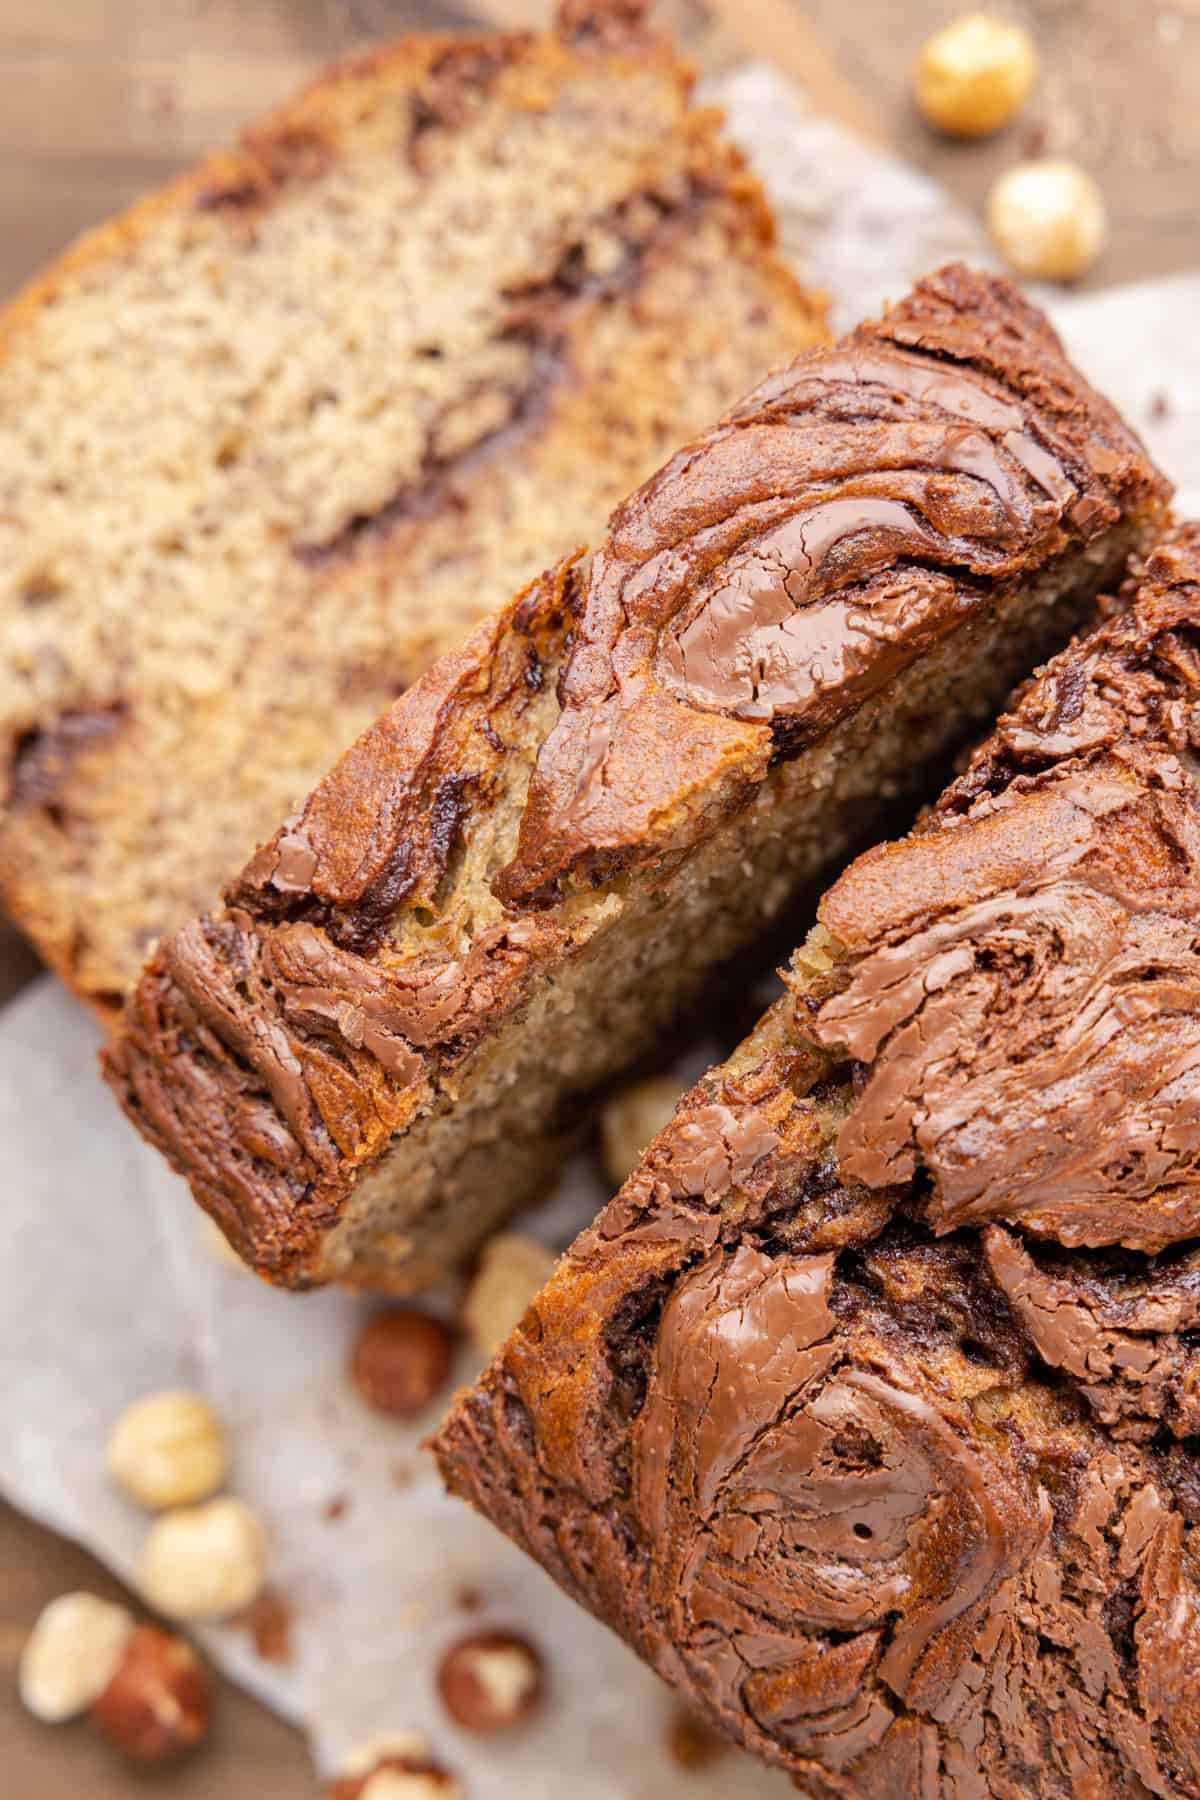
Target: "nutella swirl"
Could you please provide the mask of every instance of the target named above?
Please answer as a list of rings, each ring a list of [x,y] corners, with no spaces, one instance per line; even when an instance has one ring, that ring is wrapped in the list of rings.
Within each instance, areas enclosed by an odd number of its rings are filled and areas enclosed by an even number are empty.
[[[958,1394],[989,1391],[952,1343],[927,1353],[940,1372],[935,1380],[902,1350],[888,1351],[889,1304],[847,1309],[834,1256],[770,1257],[745,1244],[712,1250],[675,1285],[657,1332],[644,1407],[633,1431],[632,1513],[649,1552],[648,1603],[672,1673],[761,1753],[784,1764],[813,1796],[924,1794],[942,1799],[1065,1792],[1091,1759],[1095,1795],[1185,1795],[1197,1750],[1169,1724],[1167,1694],[1183,1705],[1186,1659],[1200,1642],[1197,1572],[1179,1519],[1134,1452],[1108,1452],[1056,1502],[1014,1437],[983,1428]],[[882,1256],[886,1284],[908,1294],[938,1274],[937,1257],[909,1260],[903,1250]],[[1104,1602],[1124,1582],[1131,1592],[1132,1642],[1114,1641]],[[1133,1696],[1151,1683],[1159,1696],[1140,1716]],[[946,1294],[962,1284],[960,1266],[946,1263]],[[1040,1771],[1034,1788],[1019,1786],[1022,1766]],[[1125,1787],[1129,1767],[1145,1786]]]
[[[1200,662],[1188,637],[1200,622],[1200,534],[1191,534],[1157,558],[1135,608],[1053,664],[924,829],[856,863],[825,898],[820,916],[852,954],[843,990],[825,1001],[811,1030],[817,1043],[843,1049],[862,1066],[863,1079],[838,1144],[843,1173],[874,1187],[929,1176],[928,1217],[938,1230],[1002,1218],[1069,1246],[1121,1245],[1152,1252],[1200,1232],[1200,796],[1196,778]]]
[[[1042,1361],[1070,1378],[1096,1415],[1118,1438],[1150,1441],[1164,1428],[1177,1438],[1200,1437],[1200,1251],[1193,1247],[1167,1266],[1148,1263],[1134,1268],[1081,1253],[1052,1263],[1040,1259],[1009,1230],[992,1225],[982,1237],[989,1270]]]
[[[911,316],[906,307],[766,381],[702,442],[681,453],[614,516],[609,543],[593,560],[576,645],[563,684],[564,712],[539,755],[516,855],[496,889],[509,904],[534,898],[585,867],[592,875],[669,843],[672,817],[763,780],[772,758],[816,741],[941,637],[995,602],[996,592],[1111,529],[1135,444],[1070,371],[1044,321],[1005,286],[951,270],[925,284]],[[962,329],[969,307],[996,309],[996,336]]]

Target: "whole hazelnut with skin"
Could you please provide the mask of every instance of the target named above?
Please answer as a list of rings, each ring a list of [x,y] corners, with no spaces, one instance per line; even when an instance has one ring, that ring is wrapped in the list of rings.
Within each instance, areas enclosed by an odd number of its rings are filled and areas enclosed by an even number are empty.
[[[644,1149],[670,1121],[683,1091],[681,1083],[671,1075],[661,1075],[633,1084],[618,1093],[605,1107],[601,1122],[604,1168],[613,1187],[620,1187],[633,1171]]]
[[[393,1748],[383,1745],[370,1747],[348,1759],[342,1773],[326,1790],[327,1800],[460,1800],[461,1789],[455,1777],[432,1761],[422,1740],[414,1738],[411,1742],[400,1739]]]
[[[224,1483],[228,1469],[228,1458],[222,1426],[211,1406],[199,1395],[184,1391],[169,1391],[150,1395],[132,1404],[120,1415],[110,1435],[105,1456],[111,1478],[138,1502],[155,1511],[189,1504],[208,1498]]]
[[[250,1605],[263,1587],[267,1564],[265,1537],[257,1515],[241,1501],[224,1497],[201,1505],[164,1514],[152,1526],[143,1549],[140,1567],[140,1589],[150,1605],[170,1617],[186,1620],[220,1618]]]
[[[62,1723],[86,1711],[106,1688],[120,1664],[135,1631],[134,1619],[125,1608],[83,1591],[61,1595],[43,1610],[22,1650],[18,1668],[18,1683],[21,1700],[32,1715],[44,1723]]]
[[[523,1725],[539,1707],[544,1693],[544,1665],[538,1650],[522,1636],[502,1631],[484,1631],[461,1639],[446,1652],[437,1671],[437,1686],[443,1704],[453,1720],[465,1730],[479,1734],[489,1734]]]
[[[1025,102],[1038,73],[1038,58],[1033,42],[1022,26],[984,13],[964,15],[933,34],[922,47],[912,74],[917,105],[927,122],[948,135],[971,138],[987,135],[1010,123]]]
[[[90,1717],[113,1747],[128,1760],[147,1766],[171,1762],[197,1745],[206,1734],[210,1711],[210,1693],[207,1675],[197,1655],[182,1639],[153,1625],[137,1627],[111,1680],[91,1706]]]
[[[351,1377],[360,1396],[374,1410],[398,1418],[415,1418],[427,1409],[448,1380],[454,1345],[453,1335],[445,1322],[414,1308],[398,1308],[377,1315],[362,1327],[353,1345],[350,1362]]]
[[[1074,163],[1058,158],[1019,163],[997,179],[989,194],[986,211],[990,234],[1007,261],[1022,275],[1037,279],[1068,281],[1085,274],[1103,249],[1108,233],[1104,199],[1095,181]]]

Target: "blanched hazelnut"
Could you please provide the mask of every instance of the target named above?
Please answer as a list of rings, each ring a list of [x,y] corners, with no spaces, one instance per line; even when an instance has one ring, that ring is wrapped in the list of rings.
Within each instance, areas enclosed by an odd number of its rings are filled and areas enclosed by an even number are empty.
[[[671,1120],[682,1091],[681,1084],[673,1077],[663,1074],[632,1085],[615,1096],[603,1110],[602,1135],[605,1172],[615,1187],[621,1186],[635,1168],[643,1150]]]
[[[145,1625],[134,1631],[117,1671],[91,1707],[90,1717],[117,1751],[133,1762],[152,1766],[172,1761],[198,1744],[207,1732],[210,1710],[209,1679],[197,1655],[184,1640],[155,1626]]]
[[[960,138],[989,135],[1011,121],[1024,103],[1038,74],[1038,58],[1033,42],[1022,26],[984,13],[966,14],[934,33],[923,46],[914,68],[914,93],[924,118],[937,129]]]
[[[240,1500],[222,1497],[200,1506],[166,1513],[152,1525],[143,1549],[140,1567],[140,1589],[149,1603],[169,1617],[191,1620],[223,1617],[250,1605],[262,1588],[267,1568],[267,1552],[263,1530],[256,1514]]]
[[[143,1506],[155,1510],[188,1505],[211,1496],[222,1484],[228,1472],[228,1456],[222,1427],[210,1404],[198,1394],[180,1390],[149,1395],[127,1407],[118,1419],[110,1435],[106,1453],[107,1468],[114,1481]]]
[[[449,1327],[439,1319],[412,1308],[399,1308],[378,1315],[361,1328],[351,1352],[351,1376],[360,1395],[374,1410],[401,1418],[416,1417],[429,1406],[448,1379],[453,1350],[453,1338]]]
[[[1086,273],[1103,249],[1107,236],[1107,220],[1104,199],[1095,181],[1077,165],[1067,160],[1047,159],[1018,164],[997,179],[987,200],[987,222],[993,239],[1008,262],[1022,275],[1039,279],[1069,281]]]
[[[482,1252],[477,1270],[463,1304],[463,1321],[473,1345],[484,1354],[491,1355],[515,1328],[533,1297],[549,1279],[556,1265],[556,1256],[537,1242],[514,1233],[502,1233],[491,1239]]]
[[[538,1650],[524,1638],[508,1632],[486,1631],[463,1638],[448,1650],[439,1667],[436,1682],[445,1709],[459,1726],[474,1733],[487,1734],[521,1725],[536,1711],[544,1693],[544,1665]]]
[[[42,1611],[21,1653],[18,1672],[19,1693],[25,1706],[36,1718],[47,1723],[61,1723],[86,1711],[105,1689],[120,1664],[135,1629],[133,1616],[123,1607],[82,1591],[61,1595]]]

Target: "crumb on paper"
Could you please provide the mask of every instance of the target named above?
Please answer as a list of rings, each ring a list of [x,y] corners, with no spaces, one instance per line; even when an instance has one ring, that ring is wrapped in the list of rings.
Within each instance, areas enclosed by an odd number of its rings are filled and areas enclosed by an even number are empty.
[[[256,1653],[264,1662],[287,1667],[293,1660],[291,1637],[293,1610],[286,1598],[275,1589],[267,1588],[247,1607],[228,1622],[236,1628],[244,1630],[250,1635]]]

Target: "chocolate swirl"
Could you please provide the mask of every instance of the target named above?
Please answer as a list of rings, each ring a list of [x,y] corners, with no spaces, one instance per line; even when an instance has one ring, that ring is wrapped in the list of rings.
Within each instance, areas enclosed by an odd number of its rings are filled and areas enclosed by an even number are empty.
[[[660,851],[697,808],[719,810],[762,780],[772,759],[814,741],[1033,566],[1047,566],[1111,528],[1136,449],[1126,430],[1072,376],[1046,323],[1006,285],[953,268],[923,284],[917,297],[830,351],[809,356],[763,384],[702,442],[683,452],[615,514],[609,541],[593,563],[572,661],[563,684],[563,714],[540,753],[515,859],[498,879],[497,892],[510,904],[537,898],[577,873],[596,875]],[[978,332],[979,314],[994,317],[995,331]]]
[[[962,1660],[947,1647],[982,1630],[1005,1578],[1022,1566],[1046,1528],[1042,1510],[1030,1497],[1001,1487],[936,1406],[897,1377],[856,1364],[829,1308],[833,1256],[772,1260],[743,1245],[732,1255],[717,1250],[675,1288],[659,1329],[646,1404],[634,1434],[634,1510],[655,1553],[650,1586],[652,1606],[668,1614],[668,1635],[682,1650],[689,1677],[718,1709],[745,1712],[755,1739],[840,1771],[879,1748],[906,1705],[932,1711],[952,1696]],[[832,1646],[822,1634],[845,1634]]]
[[[859,861],[824,899],[820,916],[853,954],[843,991],[826,1000],[811,1031],[819,1044],[842,1047],[863,1066],[864,1081],[838,1143],[844,1173],[875,1187],[929,1175],[928,1217],[940,1231],[986,1219],[1008,1219],[1069,1246],[1112,1244],[1153,1251],[1200,1232],[1200,796],[1195,771],[1200,662],[1190,638],[1200,620],[1200,532],[1191,532],[1157,557],[1133,610],[1054,663],[924,829]]]
[[[1200,1250],[1191,1248],[1169,1264],[1131,1264],[1132,1259],[1104,1259],[1082,1253],[1052,1260],[1038,1257],[1010,1231],[995,1225],[984,1231],[983,1243],[989,1269],[1043,1362],[1070,1377],[1097,1416],[1119,1438],[1150,1441],[1164,1428],[1177,1438],[1200,1436]]]
[[[832,1256],[770,1257],[747,1245],[713,1250],[676,1284],[658,1327],[644,1407],[633,1431],[632,1516],[649,1551],[648,1598],[657,1642],[671,1645],[667,1667],[758,1752],[785,1764],[813,1796],[978,1796],[1083,1792],[1104,1796],[1191,1793],[1197,1742],[1169,1713],[1172,1704],[1195,1710],[1184,1671],[1200,1640],[1200,1586],[1185,1526],[1135,1451],[1106,1450],[1067,1487],[1033,1448],[1039,1400],[1032,1389],[998,1390],[952,1343],[926,1344],[935,1378],[892,1336],[903,1312],[896,1300],[855,1305]],[[897,1296],[930,1286],[948,1302],[973,1281],[961,1249],[943,1257],[891,1247],[876,1254],[880,1278]],[[1007,1433],[980,1421],[1008,1414]],[[1126,1611],[1108,1604],[1116,1591],[1127,1595]]]

